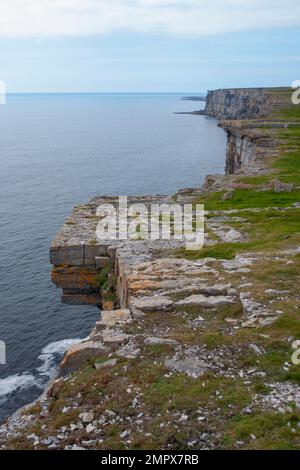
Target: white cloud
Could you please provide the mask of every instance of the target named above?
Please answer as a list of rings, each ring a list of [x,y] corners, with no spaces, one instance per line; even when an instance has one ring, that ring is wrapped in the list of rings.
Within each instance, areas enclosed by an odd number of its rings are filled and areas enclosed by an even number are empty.
[[[148,32],[197,36],[272,27],[291,27],[300,25],[300,0],[0,0],[0,36],[28,36],[79,35],[102,34],[117,31]]]

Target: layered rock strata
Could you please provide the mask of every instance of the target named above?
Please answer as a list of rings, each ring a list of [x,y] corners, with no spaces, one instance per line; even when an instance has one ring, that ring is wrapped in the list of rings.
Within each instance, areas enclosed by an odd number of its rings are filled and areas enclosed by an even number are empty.
[[[281,88],[274,89],[266,88],[236,88],[234,89],[223,89],[208,91],[205,108],[202,114],[214,117],[221,120],[242,119],[254,119],[268,116],[272,113],[283,107],[288,101],[288,97],[283,93],[289,89]]]

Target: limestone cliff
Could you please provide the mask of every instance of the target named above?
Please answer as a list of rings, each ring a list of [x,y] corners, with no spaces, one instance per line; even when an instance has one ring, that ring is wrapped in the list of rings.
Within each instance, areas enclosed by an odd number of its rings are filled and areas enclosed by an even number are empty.
[[[225,173],[229,174],[244,173],[249,175],[251,174],[264,173],[266,170],[266,163],[269,157],[276,156],[278,151],[278,139],[272,131],[266,133],[264,129],[265,123],[261,123],[254,121],[221,121],[219,125],[227,134],[226,156],[225,165]]]
[[[237,88],[235,89],[221,89],[208,92],[206,99],[206,105],[203,114],[221,119],[251,119],[264,117],[281,108],[286,100],[286,98],[281,92],[287,90],[284,88],[273,89],[267,88]]]
[[[226,165],[225,170],[226,174],[242,173],[253,174],[265,171],[265,163],[268,158],[276,155],[277,150],[278,140],[273,138],[272,132],[266,134],[265,129],[267,123],[271,127],[279,127],[284,124],[274,122],[274,117],[278,111],[289,104],[289,96],[290,90],[286,88],[246,88],[244,89],[224,89],[207,92],[206,105],[202,114],[222,120],[220,125],[227,133]]]

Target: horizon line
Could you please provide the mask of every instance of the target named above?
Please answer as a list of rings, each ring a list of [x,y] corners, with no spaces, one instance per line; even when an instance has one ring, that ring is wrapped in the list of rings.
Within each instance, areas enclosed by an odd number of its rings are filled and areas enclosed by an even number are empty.
[[[182,91],[177,91],[35,91],[37,92],[31,91],[6,92],[7,95],[32,94],[187,94],[191,95],[206,94],[208,91]]]

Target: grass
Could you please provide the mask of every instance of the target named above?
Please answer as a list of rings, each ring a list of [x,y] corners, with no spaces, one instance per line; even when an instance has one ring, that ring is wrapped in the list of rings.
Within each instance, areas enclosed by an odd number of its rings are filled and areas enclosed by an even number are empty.
[[[262,175],[258,176],[251,176],[238,178],[240,179],[238,180],[244,183],[253,185],[257,186],[265,184],[269,182],[271,177],[272,176],[265,175]]]
[[[203,202],[206,210],[225,210],[255,208],[280,207],[286,207],[300,201],[300,190],[296,188],[292,191],[288,192],[277,193],[272,190],[260,190],[269,183],[271,179],[278,179],[283,182],[294,183],[300,186],[300,106],[291,106],[281,111],[277,118],[284,120],[299,120],[299,126],[289,127],[284,129],[279,128],[276,133],[281,142],[279,149],[281,153],[278,157],[274,158],[271,167],[275,172],[274,174],[254,176],[241,176],[236,180],[256,186],[252,189],[239,189],[235,190],[232,198],[228,200],[222,201],[222,197],[225,192],[209,192],[198,197],[195,202],[199,204]]]
[[[228,428],[224,433],[223,444],[225,448],[232,447],[233,443],[237,441],[243,441],[243,448],[254,449],[279,449],[294,450],[299,449],[300,438],[298,424],[300,417],[299,412],[295,412],[287,414],[281,414],[270,412],[263,412],[250,416],[238,416],[229,423]],[[291,431],[294,427],[295,432]],[[252,436],[256,437],[253,440]]]
[[[108,281],[108,277],[111,270],[111,266],[112,265],[108,264],[107,265],[103,267],[96,277],[96,284],[100,291],[105,286]]]
[[[95,279],[96,285],[100,291],[101,295],[103,301],[110,301],[114,303],[118,302],[117,301],[116,290],[116,277],[114,273],[114,267],[112,262],[110,262],[102,268],[100,272],[96,275]]]
[[[275,380],[282,380],[284,372],[283,367],[286,362],[290,363],[291,357],[291,351],[288,342],[279,342],[276,347],[271,348],[264,354],[260,357],[259,362],[261,370],[267,373],[268,379]]]
[[[290,121],[300,121],[300,106],[291,104],[290,106],[284,107],[286,108],[280,110],[277,114],[275,115],[283,120]]]
[[[230,259],[234,258],[238,252],[240,248],[244,247],[245,244],[239,243],[217,243],[219,244],[209,247],[205,247],[200,250],[193,250],[189,251],[184,248],[179,249],[176,251],[176,255],[190,260],[194,260],[202,258]]]
[[[176,256],[192,260],[201,259],[199,258],[233,259],[237,254],[249,251],[265,251],[265,252],[279,248],[288,243],[298,243],[300,240],[300,224],[299,209],[284,211],[277,211],[269,209],[259,212],[246,212],[236,213],[233,215],[242,217],[246,220],[243,222],[230,222],[230,225],[243,233],[247,233],[249,240],[245,242],[227,243],[221,242],[211,246],[205,247],[200,250],[195,250],[189,251],[184,248],[178,249],[175,253]]]
[[[153,411],[158,412],[164,412],[167,410],[177,410],[180,412],[191,412],[198,406],[205,405],[208,403],[209,399],[215,396],[215,391],[222,380],[221,378],[209,376],[209,374],[206,375],[197,379],[190,378],[185,374],[177,374],[170,377],[158,376],[149,387],[144,397],[146,406]]]
[[[300,190],[296,189],[288,192],[277,193],[272,190],[263,191],[254,189],[239,189],[235,190],[231,199],[223,201],[220,199],[225,192],[208,193],[197,198],[196,204],[204,204],[205,210],[224,210],[260,208],[279,207],[288,207],[295,203],[300,201]]]

